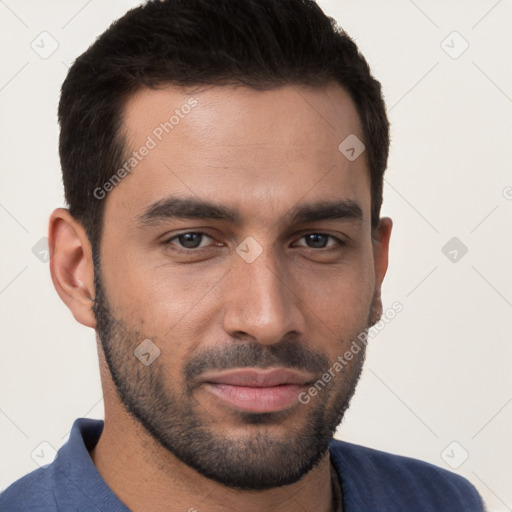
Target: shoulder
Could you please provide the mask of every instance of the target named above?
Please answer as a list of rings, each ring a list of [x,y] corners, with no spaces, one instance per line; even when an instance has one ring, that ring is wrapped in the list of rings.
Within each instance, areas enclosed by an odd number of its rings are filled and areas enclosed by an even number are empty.
[[[400,503],[402,507],[408,507],[408,510],[439,511],[483,512],[484,508],[481,498],[473,485],[463,477],[429,463],[412,458],[393,454],[333,439],[329,446],[332,459],[340,472],[342,481],[346,480],[348,493],[368,492],[370,486],[374,501],[388,500],[396,505]]]
[[[53,490],[52,465],[39,468],[24,476],[10,485],[0,495],[0,510],[3,512],[25,512],[28,510],[37,510],[47,512],[57,512],[57,506]]]
[[[95,496],[99,495],[104,500],[106,495],[112,500],[111,492],[97,472],[88,452],[88,448],[95,444],[99,438],[103,427],[103,421],[79,418],[73,424],[68,441],[59,449],[52,463],[35,470],[16,481],[0,494],[0,512],[25,512],[29,511],[48,512],[56,512],[61,509],[70,512],[85,509],[84,503],[92,501],[82,488],[87,488]]]

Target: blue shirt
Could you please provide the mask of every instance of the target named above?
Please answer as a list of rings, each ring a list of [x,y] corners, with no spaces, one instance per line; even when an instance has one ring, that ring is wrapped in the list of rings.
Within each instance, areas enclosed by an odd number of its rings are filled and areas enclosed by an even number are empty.
[[[342,485],[344,512],[483,512],[484,508],[478,493],[468,481],[460,476],[422,461],[390,454],[333,439],[329,445],[329,451]],[[68,442],[62,446],[53,462],[28,474],[12,484],[0,496],[0,512],[130,512],[108,486],[97,470],[88,452],[96,445],[103,429],[103,421],[80,418],[74,422]]]

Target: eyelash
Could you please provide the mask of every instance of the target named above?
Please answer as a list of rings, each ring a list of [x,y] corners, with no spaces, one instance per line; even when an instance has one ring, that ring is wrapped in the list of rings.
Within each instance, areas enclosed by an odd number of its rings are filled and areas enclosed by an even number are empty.
[[[330,247],[317,249],[312,247],[302,246],[303,248],[319,252],[321,251],[325,253],[330,251],[337,250],[346,245],[345,241],[335,236],[320,232],[313,232],[315,231],[303,234],[299,240],[309,235],[313,234],[325,236],[336,241],[335,245]],[[188,234],[193,234],[205,236],[212,239],[214,238],[202,231],[192,231],[188,232],[185,232],[175,235],[171,238],[163,242],[163,245],[167,247],[173,245],[172,242],[182,236]],[[180,254],[185,254],[198,253],[212,248],[212,245],[207,247],[201,247],[189,249],[186,249],[178,247],[173,247],[172,250]]]

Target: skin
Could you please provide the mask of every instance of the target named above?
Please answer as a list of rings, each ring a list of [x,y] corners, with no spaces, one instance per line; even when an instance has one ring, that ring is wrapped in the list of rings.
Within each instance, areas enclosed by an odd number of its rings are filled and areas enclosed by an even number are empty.
[[[165,388],[174,393],[186,388],[183,371],[190,360],[210,350],[225,354],[235,346],[251,344],[263,352],[290,340],[332,363],[350,347],[350,339],[378,320],[382,310],[380,290],[387,268],[391,220],[384,217],[372,232],[370,220],[370,181],[365,152],[352,163],[337,148],[350,133],[364,140],[360,121],[353,103],[343,88],[333,84],[318,88],[287,86],[265,92],[243,87],[218,86],[192,92],[199,104],[107,196],[100,256],[102,285],[113,317],[123,328],[115,339],[131,351],[146,337],[162,350],[151,371],[165,373]],[[163,447],[128,411],[118,394],[98,336],[97,339],[105,408],[105,428],[91,456],[100,474],[120,499],[133,511],[206,510],[213,511],[331,511],[330,456],[324,452],[314,467],[292,484],[257,491],[233,489],[201,474]],[[277,417],[255,424],[201,386],[194,387],[191,405],[219,439],[235,439],[243,446],[260,433],[269,441],[294,441],[296,431],[306,431],[317,410],[340,411],[355,385],[363,359],[362,353],[322,392],[306,405],[295,403]],[[95,296],[92,250],[82,226],[61,207],[50,216],[49,238],[53,256],[49,263],[55,288],[77,321],[96,330],[98,321],[92,308]],[[140,89],[127,100],[124,113],[125,134],[130,152],[139,148],[156,127],[189,99],[192,91],[167,86],[159,90]],[[240,214],[239,224],[219,219],[170,219],[142,227],[137,219],[152,203],[169,195],[190,197],[228,206]],[[292,224],[288,214],[292,208],[321,201],[353,200],[362,210],[362,220],[338,219]],[[178,255],[179,241],[172,236],[199,231],[209,234],[199,252]],[[249,264],[234,250],[249,236],[259,243],[263,253]],[[308,247],[305,234],[323,233],[347,242],[341,247],[331,238],[326,248]],[[133,356],[125,361],[127,376],[147,369]]]

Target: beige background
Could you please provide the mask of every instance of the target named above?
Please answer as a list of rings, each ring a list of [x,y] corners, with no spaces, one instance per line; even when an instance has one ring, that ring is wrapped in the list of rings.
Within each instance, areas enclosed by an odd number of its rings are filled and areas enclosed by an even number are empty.
[[[420,458],[464,475],[476,485],[492,511],[512,511],[512,470],[510,433],[512,425],[511,329],[512,325],[512,143],[512,69],[509,64],[512,52],[512,5],[510,0],[404,1],[322,0],[318,3],[354,37],[384,89],[392,127],[392,146],[386,183],[383,213],[394,218],[390,268],[384,287],[385,308],[399,300],[404,309],[372,340],[364,376],[337,437],[376,448]],[[1,272],[0,277],[1,342],[0,375],[0,489],[37,467],[37,453],[46,463],[66,439],[73,420],[84,416],[102,418],[103,408],[93,332],[77,323],[54,292],[47,265],[31,251],[46,234],[48,214],[55,207],[64,205],[58,157],[56,112],[60,86],[70,63],[115,19],[139,2],[124,0],[70,0],[66,1],[0,0],[0,139],[2,171],[0,177]],[[54,53],[43,60],[32,48],[44,36],[46,51],[59,44]],[[455,236],[455,245],[441,249]],[[461,242],[468,248],[463,256]]]

